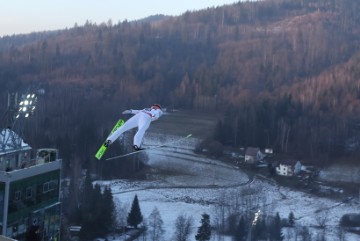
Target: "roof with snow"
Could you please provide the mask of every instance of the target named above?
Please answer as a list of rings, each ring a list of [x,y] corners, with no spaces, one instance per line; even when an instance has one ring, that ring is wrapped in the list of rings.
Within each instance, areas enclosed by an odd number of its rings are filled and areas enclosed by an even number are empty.
[[[14,152],[21,150],[28,150],[32,148],[26,143],[23,140],[20,136],[10,129],[6,128],[8,129],[3,129],[0,133],[0,156],[6,154]]]

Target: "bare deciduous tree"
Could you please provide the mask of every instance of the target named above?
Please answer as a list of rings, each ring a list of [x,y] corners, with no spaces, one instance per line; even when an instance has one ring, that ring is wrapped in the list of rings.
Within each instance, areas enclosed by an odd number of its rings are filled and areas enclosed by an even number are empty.
[[[127,215],[129,212],[130,208],[130,204],[128,203],[123,203],[118,199],[114,198],[116,199],[114,201],[116,206],[116,210],[117,216],[116,214],[117,219],[116,222],[118,226],[125,227],[127,224]]]
[[[307,227],[303,227],[298,230],[297,231],[299,235],[298,234],[297,238],[298,236],[302,238],[300,239],[303,241],[310,241],[312,240],[310,232],[308,228]]]
[[[318,224],[320,228],[325,229],[328,219],[328,216],[329,210],[326,210],[322,212],[318,212],[316,215],[316,219]]]
[[[174,240],[179,241],[187,241],[191,233],[191,230],[193,226],[193,218],[191,217],[187,217],[183,215],[179,215],[181,216],[178,216],[175,222],[175,229]]]
[[[337,232],[338,240],[340,241],[344,241],[345,239],[345,233],[343,227],[339,226]]]
[[[150,238],[151,241],[161,241],[163,237],[164,232],[165,232],[163,228],[163,221],[160,214],[159,209],[158,211],[157,207],[154,207],[154,208],[149,216],[148,221],[148,227]]]

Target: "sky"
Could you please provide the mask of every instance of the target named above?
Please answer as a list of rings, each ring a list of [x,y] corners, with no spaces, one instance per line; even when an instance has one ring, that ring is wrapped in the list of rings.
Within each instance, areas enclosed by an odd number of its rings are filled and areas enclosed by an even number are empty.
[[[0,15],[0,37],[8,35],[19,34],[26,34],[32,32],[63,29],[73,27],[75,23],[80,26],[85,24],[87,20],[92,23],[100,24],[106,22],[111,19],[114,24],[126,20],[131,21],[158,14],[177,16],[187,11],[205,9],[209,7],[215,7],[238,2],[238,0],[30,0],[11,0],[1,2]]]

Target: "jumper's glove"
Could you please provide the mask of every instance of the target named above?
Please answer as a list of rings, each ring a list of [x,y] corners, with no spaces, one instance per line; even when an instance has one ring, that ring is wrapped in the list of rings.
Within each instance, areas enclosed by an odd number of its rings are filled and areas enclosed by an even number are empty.
[[[126,110],[121,113],[123,114],[131,114],[133,112],[130,110]]]

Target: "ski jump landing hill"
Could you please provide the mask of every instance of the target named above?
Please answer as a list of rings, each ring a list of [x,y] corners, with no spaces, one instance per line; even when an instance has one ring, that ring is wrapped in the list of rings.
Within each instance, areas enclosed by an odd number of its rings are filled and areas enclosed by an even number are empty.
[[[209,113],[205,113],[193,111],[187,111],[180,110],[176,111],[172,111],[166,112],[159,120],[152,123],[149,129],[146,134],[146,139],[144,144],[151,145],[163,144],[169,141],[179,138],[187,136],[188,134],[192,134],[192,138],[190,138],[189,142],[193,142],[192,144],[213,136],[218,119],[216,115]]]

